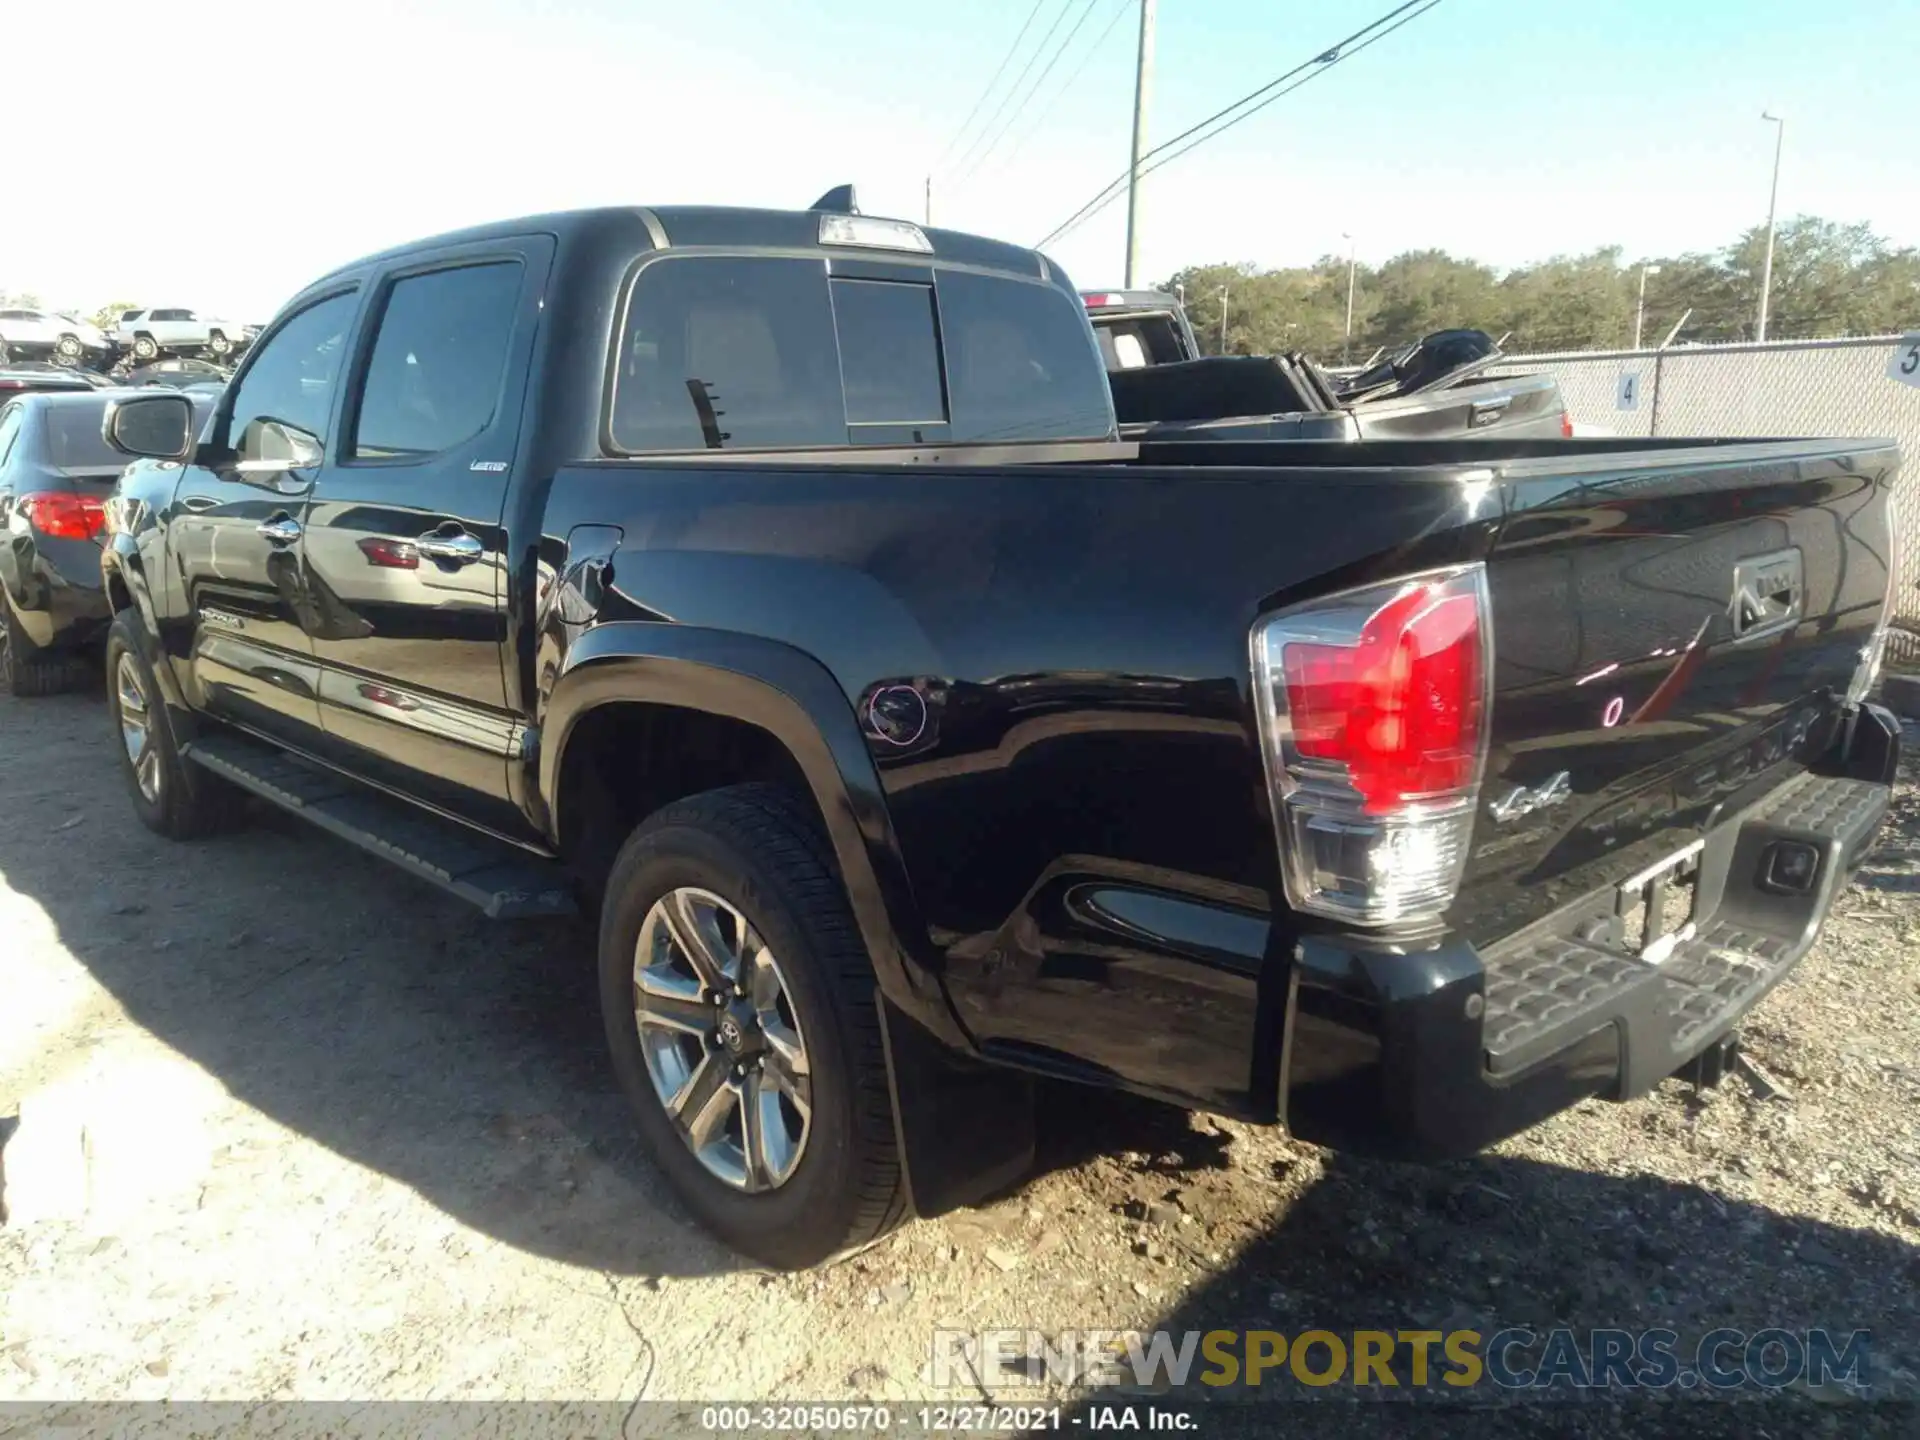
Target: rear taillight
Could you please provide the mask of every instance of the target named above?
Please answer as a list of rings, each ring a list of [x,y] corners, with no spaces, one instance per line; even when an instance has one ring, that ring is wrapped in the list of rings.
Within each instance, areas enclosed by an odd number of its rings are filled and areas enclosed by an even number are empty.
[[[1487,749],[1490,630],[1484,567],[1475,563],[1309,602],[1263,620],[1252,633],[1252,659],[1288,900],[1301,910],[1374,925],[1433,918],[1453,901],[1467,853]]]
[[[38,492],[22,496],[17,507],[43,535],[56,538],[78,540],[94,539],[101,535],[106,525],[104,500],[98,497],[67,492]]]
[[[1563,410],[1560,420],[1562,438],[1574,438],[1575,428],[1570,412]]]

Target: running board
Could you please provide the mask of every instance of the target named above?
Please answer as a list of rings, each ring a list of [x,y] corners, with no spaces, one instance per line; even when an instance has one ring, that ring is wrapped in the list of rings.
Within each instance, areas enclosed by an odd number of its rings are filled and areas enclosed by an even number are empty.
[[[185,757],[215,775],[478,907],[492,919],[570,916],[578,913],[566,872],[557,862],[547,861],[387,795],[233,733],[203,734],[184,747]]]

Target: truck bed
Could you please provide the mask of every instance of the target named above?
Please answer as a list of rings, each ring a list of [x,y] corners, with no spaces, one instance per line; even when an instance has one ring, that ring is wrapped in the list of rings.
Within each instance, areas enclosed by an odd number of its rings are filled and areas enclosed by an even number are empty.
[[[1678,794],[1674,780],[1737,755],[1791,711],[1805,710],[1817,742],[1875,627],[1888,575],[1886,494],[1898,457],[1888,442],[1602,440],[1146,444],[1105,463],[873,464],[787,462],[607,461],[563,469],[548,501],[548,534],[563,538],[574,524],[622,524],[616,592],[634,621],[757,631],[819,659],[856,711],[881,687],[910,686],[930,707],[927,734],[876,763],[915,896],[961,990],[1065,855],[1146,868],[1173,890],[1225,887],[1256,913],[1276,894],[1275,849],[1253,724],[1246,637],[1256,617],[1295,598],[1440,565],[1485,560],[1492,592],[1495,672],[1486,802],[1568,772],[1570,801],[1526,826],[1483,821],[1449,928],[1478,942],[1514,933],[1584,891],[1689,843],[1724,796],[1710,787]],[[1735,641],[1728,616],[1741,560],[1789,549],[1804,557],[1804,616],[1762,643]],[[991,1031],[990,985],[962,1002]],[[1328,924],[1286,916],[1290,933]],[[1776,757],[1774,782],[1800,758]]]

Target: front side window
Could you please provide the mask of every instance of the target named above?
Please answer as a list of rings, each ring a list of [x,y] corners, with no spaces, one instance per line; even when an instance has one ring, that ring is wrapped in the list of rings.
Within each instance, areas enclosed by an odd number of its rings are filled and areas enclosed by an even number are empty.
[[[1046,285],[958,271],[942,271],[936,276],[945,349],[954,441],[988,442],[1107,438],[1112,422],[1110,397],[1081,303]]]
[[[350,454],[352,458],[377,459],[434,454],[480,435],[494,419],[503,385],[522,284],[521,264],[512,261],[467,266],[406,277],[392,284],[367,369]]]
[[[641,270],[633,285],[624,347],[615,386],[611,430],[615,444],[626,451],[820,447],[846,444],[847,432],[824,261],[814,259],[691,257],[658,261]]]
[[[226,429],[227,443],[241,461],[285,458],[273,448],[281,441],[276,427],[292,427],[324,443],[347,332],[354,318],[357,295],[347,292],[326,298],[292,316],[256,348],[254,357],[236,389]]]

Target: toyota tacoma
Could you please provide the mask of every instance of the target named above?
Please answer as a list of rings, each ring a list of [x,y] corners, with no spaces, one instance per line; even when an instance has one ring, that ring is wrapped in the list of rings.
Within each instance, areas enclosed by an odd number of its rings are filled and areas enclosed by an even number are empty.
[[[860,214],[843,189],[806,211],[620,207],[489,225],[371,256],[315,281],[263,331],[201,430],[181,394],[117,396],[104,430],[133,463],[105,510],[112,742],[139,820],[182,841],[235,822],[245,795],[282,807],[499,916],[597,915],[599,992],[612,1065],[657,1164],[705,1225],[760,1261],[801,1267],[1014,1182],[1031,1159],[1036,1076],[1132,1091],[1370,1153],[1421,1159],[1472,1153],[1586,1097],[1633,1098],[1679,1072],[1711,1079],[1745,1014],[1802,958],[1885,813],[1900,731],[1867,697],[1885,618],[1895,446],[1876,440],[1123,441],[1082,298],[1046,256],[993,241]]]

